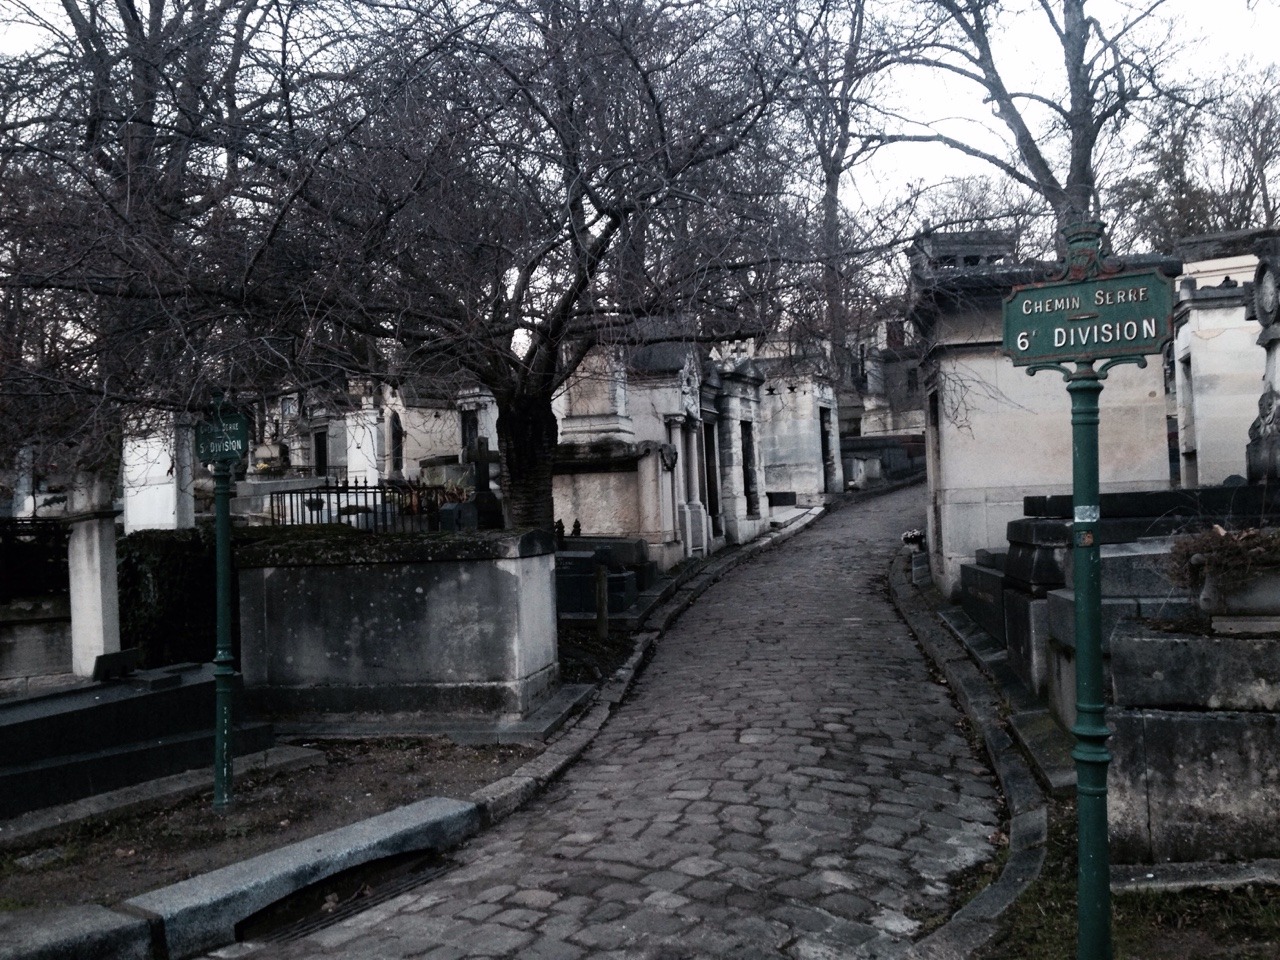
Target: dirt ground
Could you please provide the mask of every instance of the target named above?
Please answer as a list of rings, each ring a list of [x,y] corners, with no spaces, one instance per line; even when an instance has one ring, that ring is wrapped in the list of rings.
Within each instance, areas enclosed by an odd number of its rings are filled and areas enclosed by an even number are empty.
[[[326,765],[274,774],[242,776],[234,782],[234,807],[223,815],[212,812],[212,791],[137,814],[95,818],[38,843],[0,847],[0,910],[84,903],[110,904],[434,795],[462,799],[479,788],[508,775],[542,750],[538,747],[456,745],[443,738],[412,739],[303,741],[297,744],[323,750]],[[560,631],[561,678],[567,683],[595,683],[613,673],[634,649],[630,637],[614,635],[602,641],[589,629]]]
[[[431,796],[464,799],[476,789],[509,774],[539,752],[539,748],[508,746],[464,747],[439,738],[306,742],[299,744],[324,751],[325,765],[269,775],[242,776],[234,783],[234,807],[223,815],[212,811],[212,791],[149,812],[100,818],[68,828],[52,840],[0,850],[0,910],[84,903],[110,904]]]

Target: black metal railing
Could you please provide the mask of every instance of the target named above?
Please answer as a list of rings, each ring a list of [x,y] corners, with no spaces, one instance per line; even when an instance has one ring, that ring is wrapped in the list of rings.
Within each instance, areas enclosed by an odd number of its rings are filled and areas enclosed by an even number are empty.
[[[440,509],[443,504],[461,499],[459,492],[445,487],[405,482],[357,483],[329,483],[303,490],[270,493],[270,515],[272,525],[316,524],[346,524],[375,533],[433,532],[440,530]]]
[[[20,597],[67,592],[69,584],[67,544],[70,529],[59,519],[0,517],[0,602]]]

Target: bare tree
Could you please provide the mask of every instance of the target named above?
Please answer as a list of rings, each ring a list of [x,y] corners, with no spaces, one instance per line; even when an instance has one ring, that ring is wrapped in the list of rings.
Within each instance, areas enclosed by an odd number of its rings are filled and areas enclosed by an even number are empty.
[[[1041,195],[1008,178],[976,175],[951,179],[923,191],[917,206],[924,219],[924,230],[997,230],[1011,239],[1011,259],[1016,262],[1052,257],[1055,244],[1056,219],[1052,210]]]
[[[1276,196],[1280,172],[1280,74],[1273,65],[1257,73],[1245,73],[1215,85],[1193,105],[1167,102],[1145,112],[1143,119],[1147,129],[1137,148],[1138,169],[1117,181],[1107,197],[1108,207],[1122,230],[1155,249],[1170,252],[1181,239],[1199,234],[1256,228],[1273,228],[1280,224],[1280,196]]]
[[[914,61],[916,65],[937,70],[972,86],[989,106],[1003,132],[1004,153],[971,139],[935,132],[893,135],[890,140],[941,143],[986,162],[1010,178],[1046,198],[1061,225],[1096,218],[1101,210],[1097,167],[1101,145],[1136,105],[1156,96],[1160,69],[1173,49],[1170,26],[1157,20],[1165,0],[1115,3],[1123,15],[1111,24],[1092,14],[1089,0],[1026,0],[1018,5],[987,0],[929,0],[913,6],[932,19],[936,31],[932,41]],[[1057,80],[1049,87],[1021,88],[1009,82],[1007,65],[1025,55],[1025,49],[1007,47],[1003,24],[1019,14],[1024,29],[1032,20],[1062,58],[1056,66]]]
[[[564,0],[492,0],[469,8],[468,24],[442,19],[431,26],[431,37],[451,37],[427,70],[410,62],[424,38],[406,33],[400,67],[365,77],[364,96],[385,106],[317,167],[296,213],[298,229],[324,251],[328,265],[295,290],[298,301],[321,305],[352,346],[367,344],[380,376],[392,379],[463,377],[486,386],[496,398],[505,505],[514,526],[552,527],[552,475],[557,431],[551,400],[589,351],[600,345],[736,336],[758,319],[749,308],[753,281],[774,257],[779,166],[765,151],[781,74],[762,44],[774,11],[730,4],[568,2]]]
[[[60,8],[17,6],[22,17],[43,27],[41,44],[30,53],[0,60],[0,274],[6,312],[0,331],[0,444],[8,457],[25,444],[56,442],[64,471],[84,470],[110,478],[117,467],[122,434],[149,428],[153,414],[200,409],[212,384],[261,383],[295,368],[310,350],[305,318],[276,296],[274,271],[295,270],[280,216],[313,160],[327,149],[308,118],[346,97],[337,79],[354,68],[345,40],[349,10],[342,6],[275,0],[206,3],[201,0],[152,0],[144,6],[95,0],[63,0]]]

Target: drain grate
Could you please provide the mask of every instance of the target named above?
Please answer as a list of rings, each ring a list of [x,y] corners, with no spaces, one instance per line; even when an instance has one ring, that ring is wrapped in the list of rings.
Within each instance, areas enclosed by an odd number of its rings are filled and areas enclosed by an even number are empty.
[[[413,890],[439,877],[451,869],[452,863],[437,854],[424,855],[419,853],[398,856],[363,865],[335,875],[295,893],[246,919],[236,927],[237,940],[263,945],[296,941]]]

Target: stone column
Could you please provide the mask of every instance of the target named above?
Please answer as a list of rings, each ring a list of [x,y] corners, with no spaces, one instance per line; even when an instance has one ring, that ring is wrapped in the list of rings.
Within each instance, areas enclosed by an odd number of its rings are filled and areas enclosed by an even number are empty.
[[[72,645],[72,669],[76,676],[87,677],[92,675],[96,658],[100,655],[120,651],[118,592],[116,573],[116,547],[115,520],[120,512],[108,509],[84,512],[70,517],[71,531],[68,547]]]
[[[702,460],[699,454],[700,447],[699,424],[696,420],[687,419],[682,427],[687,502],[685,507],[686,529],[686,555],[706,555],[709,536],[707,512],[702,501]]]
[[[175,525],[175,529],[188,529],[195,526],[195,471],[194,426],[183,418],[175,422],[174,449]]]
[[[346,427],[347,478],[349,483],[364,483],[375,485],[380,482],[383,448],[383,426],[381,412],[366,399],[365,405],[361,409],[348,413],[345,418]]]
[[[727,523],[746,516],[744,485],[741,466],[742,462],[741,439],[738,420],[733,416],[737,407],[727,404],[718,425],[718,443],[720,462],[722,512]]]
[[[25,447],[18,450],[13,477],[14,490],[13,488],[12,510],[14,516],[35,516],[38,509],[34,499],[33,470],[34,453],[30,447]]]
[[[639,534],[652,544],[661,544],[670,540],[670,532],[665,525],[664,497],[663,492],[665,481],[660,444],[650,441],[641,445],[641,456],[637,464],[637,480],[639,495]]]

